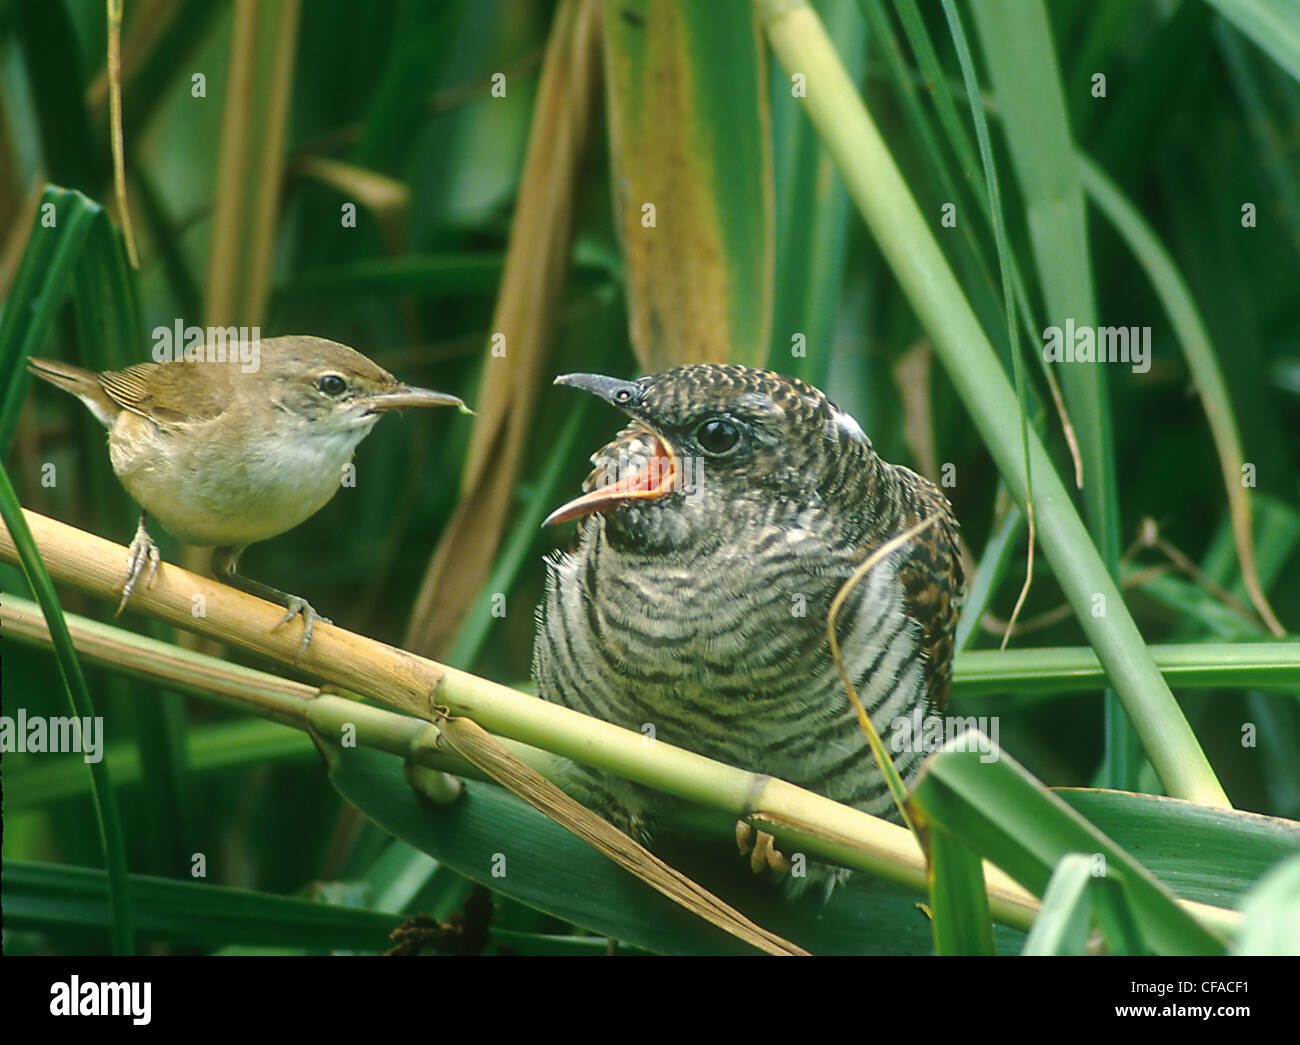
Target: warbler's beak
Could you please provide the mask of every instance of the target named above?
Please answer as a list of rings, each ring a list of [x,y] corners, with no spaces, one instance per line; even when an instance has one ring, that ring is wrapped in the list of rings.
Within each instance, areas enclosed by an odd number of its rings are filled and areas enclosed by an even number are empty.
[[[448,394],[411,386],[401,385],[391,390],[376,393],[365,397],[364,401],[371,411],[379,411],[399,409],[410,407],[457,406],[462,413],[473,413],[459,397]]]
[[[574,499],[557,509],[544,520],[543,526],[558,524],[583,516],[613,509],[635,501],[650,500],[665,496],[674,490],[681,471],[678,456],[670,444],[640,417],[636,409],[643,388],[636,383],[594,374],[570,374],[557,377],[554,383],[579,388],[592,393],[623,410],[637,420],[632,436],[649,436],[652,441],[652,452],[645,466],[635,473],[615,476],[613,480]],[[612,458],[613,454],[605,453],[603,457]]]

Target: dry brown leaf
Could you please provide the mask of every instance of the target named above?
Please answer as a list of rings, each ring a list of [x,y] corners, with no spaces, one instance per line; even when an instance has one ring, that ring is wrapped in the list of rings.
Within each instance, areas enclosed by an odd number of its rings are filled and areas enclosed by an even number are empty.
[[[504,356],[488,351],[461,488],[461,498],[426,571],[403,645],[413,651],[433,656],[443,652],[487,578],[510,513],[512,496],[523,453],[529,444],[529,427],[542,376],[546,351],[569,262],[581,170],[600,100],[600,0],[567,0],[558,12],[543,65],[532,127],[492,332],[503,337]]]

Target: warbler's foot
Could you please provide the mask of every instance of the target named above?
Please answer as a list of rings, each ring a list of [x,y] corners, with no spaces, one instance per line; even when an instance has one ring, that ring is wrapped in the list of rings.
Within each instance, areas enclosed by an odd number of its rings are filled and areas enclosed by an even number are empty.
[[[304,622],[304,630],[297,653],[294,658],[295,664],[304,655],[310,643],[315,622],[319,620],[327,624],[332,624],[330,620],[319,615],[308,602],[300,597],[283,593],[277,593],[282,597],[278,600],[287,608],[284,616],[271,628],[272,632],[293,620],[297,616],[301,615]]]
[[[156,575],[161,559],[159,549],[146,530],[145,517],[142,513],[136,533],[129,547],[128,567],[122,581],[122,596],[114,616],[120,614],[125,607],[147,565],[146,589],[152,588],[156,581]]]
[[[319,615],[305,599],[250,579],[234,571],[243,548],[239,547],[218,547],[213,551],[212,568],[215,575],[226,584],[262,599],[278,603],[286,609],[285,615],[271,628],[275,631],[301,614],[304,622],[304,630],[298,650],[292,662],[297,663],[308,648],[312,636],[314,623],[318,620],[328,624],[333,622]]]
[[[749,853],[751,869],[756,875],[769,868],[779,875],[789,874],[791,866],[790,862],[775,846],[774,836],[761,830],[756,831],[747,821],[738,820],[735,828],[736,838],[739,850],[742,854]]]

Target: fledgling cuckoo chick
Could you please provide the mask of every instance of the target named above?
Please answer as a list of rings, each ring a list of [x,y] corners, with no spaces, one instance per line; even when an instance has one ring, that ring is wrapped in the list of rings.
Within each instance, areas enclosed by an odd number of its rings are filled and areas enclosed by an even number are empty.
[[[950,688],[955,622],[965,583],[950,504],[931,481],[881,459],[858,424],[813,386],[769,371],[713,364],[682,366],[630,382],[587,373],[562,376],[555,382],[590,391],[626,412],[633,422],[595,456],[584,494],[553,513],[549,524],[581,517],[575,548],[551,559],[533,656],[539,696],[639,732],[649,723],[656,738],[730,764],[784,779],[877,816],[897,815],[829,652],[825,626],[830,602],[855,569],[881,544],[934,515],[937,521],[866,573],[839,613],[837,633],[844,661],[866,709],[887,747],[895,718],[942,711]],[[647,839],[672,799],[629,782],[574,766],[571,784],[594,809],[634,835]],[[891,752],[905,784],[914,780],[925,752]],[[794,895],[813,880],[828,890],[839,877],[816,871],[806,880],[788,879]]]

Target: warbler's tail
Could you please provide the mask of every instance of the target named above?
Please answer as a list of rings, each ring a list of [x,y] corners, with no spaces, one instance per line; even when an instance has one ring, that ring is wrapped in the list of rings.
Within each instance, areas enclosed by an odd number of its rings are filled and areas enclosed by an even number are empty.
[[[107,394],[97,374],[81,367],[59,361],[30,357],[27,361],[28,369],[37,376],[61,389],[78,397],[105,426],[111,427],[120,409]]]

